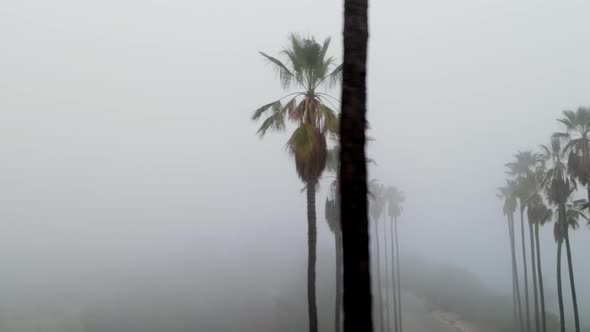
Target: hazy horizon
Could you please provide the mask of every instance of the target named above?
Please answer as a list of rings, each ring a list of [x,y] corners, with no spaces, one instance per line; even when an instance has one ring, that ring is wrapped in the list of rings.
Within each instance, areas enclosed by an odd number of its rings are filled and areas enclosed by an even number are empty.
[[[258,124],[251,121],[251,111],[285,94],[272,67],[257,52],[278,55],[290,33],[332,39],[331,54],[341,61],[342,1],[279,1],[267,0],[200,2],[188,1],[106,1],[97,2],[24,0],[9,4],[0,14],[2,49],[0,90],[1,122],[0,222],[2,289],[23,295],[37,290],[65,300],[104,280],[128,280],[127,275],[174,275],[179,295],[185,282],[198,280],[201,287],[196,293],[209,298],[208,289],[224,280],[254,281],[258,274],[269,274],[269,284],[281,282],[281,273],[307,252],[305,197],[291,158],[284,148],[288,134],[270,134],[261,140],[256,134]],[[369,154],[377,163],[370,167],[370,177],[401,188],[408,196],[400,222],[401,251],[437,263],[451,264],[470,271],[500,294],[510,294],[511,282],[507,230],[496,188],[505,183],[504,165],[517,150],[536,149],[562,128],[556,120],[563,110],[589,105],[590,76],[587,14],[590,3],[572,0],[552,3],[472,0],[394,2],[371,0],[368,86]],[[590,275],[584,254],[590,249],[588,227],[584,225],[571,236],[581,314],[590,311],[590,288],[583,283]],[[548,294],[555,293],[555,247],[551,226],[542,227],[543,270]],[[322,213],[329,180],[323,180],[317,195],[318,251],[329,254],[334,241]],[[332,268],[333,260],[322,256],[318,262],[318,274]],[[119,292],[109,285],[104,296]],[[564,290],[569,288],[564,264]],[[128,291],[133,284],[117,286]],[[339,89],[330,91],[339,99]]]

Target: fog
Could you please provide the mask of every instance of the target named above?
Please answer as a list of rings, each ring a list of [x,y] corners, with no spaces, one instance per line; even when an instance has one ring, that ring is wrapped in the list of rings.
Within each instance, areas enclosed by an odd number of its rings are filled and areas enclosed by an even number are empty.
[[[0,295],[0,326],[7,331],[175,331],[304,330],[307,326],[305,294],[307,245],[306,199],[291,156],[284,150],[289,133],[269,134],[261,140],[256,134],[259,125],[250,120],[253,110],[285,94],[272,67],[257,52],[278,55],[290,33],[333,39],[329,53],[341,61],[342,0],[169,1],[43,1],[23,0],[6,5],[0,13],[0,116]],[[451,266],[468,274],[495,297],[507,296],[510,307],[511,278],[510,251],[506,223],[496,188],[505,183],[505,165],[517,150],[536,149],[562,128],[556,120],[563,110],[589,104],[590,68],[588,2],[571,0],[554,2],[496,0],[404,1],[375,0],[370,2],[368,130],[371,179],[401,187],[408,197],[399,223],[400,251],[406,281],[414,278],[414,266]],[[316,198],[318,237],[317,287],[320,328],[329,331],[333,309],[334,239],[322,212],[330,179],[322,179]],[[584,314],[590,311],[588,227],[582,226],[571,238],[582,326],[590,326]],[[548,311],[557,314],[553,226],[541,228],[541,245]],[[567,265],[563,266],[566,315],[571,316]],[[402,283],[409,297],[421,295]]]

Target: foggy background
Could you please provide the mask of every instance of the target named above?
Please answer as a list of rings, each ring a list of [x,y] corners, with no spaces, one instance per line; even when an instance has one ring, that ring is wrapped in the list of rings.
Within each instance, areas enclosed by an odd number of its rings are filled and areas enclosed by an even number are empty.
[[[283,148],[288,134],[271,134],[261,140],[255,134],[258,125],[250,121],[251,111],[283,95],[276,74],[257,52],[276,55],[292,32],[333,39],[330,53],[341,60],[342,0],[161,1],[20,1],[6,4],[0,12],[0,244],[0,294],[0,319],[2,308],[48,306],[66,316],[93,304],[108,312],[108,303],[143,302],[173,309],[169,315],[194,314],[201,321],[216,310],[225,310],[237,321],[249,315],[242,305],[253,298],[271,307],[288,279],[304,298],[307,233],[305,199],[292,159]],[[587,14],[590,3],[583,1],[395,1],[375,0],[370,2],[369,87],[370,156],[377,161],[370,169],[371,178],[401,187],[408,196],[400,222],[401,254],[420,256],[434,263],[452,264],[470,271],[496,292],[509,295],[511,278],[506,222],[495,189],[505,181],[504,165],[518,149],[535,149],[561,128],[555,120],[562,110],[587,105],[590,76]],[[589,251],[587,226],[571,235],[581,314],[590,311],[590,289],[583,283],[590,275],[584,256]],[[333,238],[322,215],[327,180],[318,194],[318,275],[333,268]],[[549,307],[555,304],[555,246],[550,225],[542,228],[543,268]],[[569,288],[564,267],[564,291]],[[318,276],[318,293],[323,281]]]

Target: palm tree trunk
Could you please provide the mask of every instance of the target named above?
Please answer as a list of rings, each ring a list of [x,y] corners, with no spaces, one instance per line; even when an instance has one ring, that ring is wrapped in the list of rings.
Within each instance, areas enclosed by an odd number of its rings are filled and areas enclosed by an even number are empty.
[[[309,326],[309,332],[318,332],[317,314],[315,277],[316,275],[316,251],[317,239],[316,220],[315,197],[315,183],[307,183],[307,207],[308,229],[308,258],[307,281],[307,290]]]
[[[377,285],[376,296],[377,298],[375,302],[375,309],[377,310],[378,318],[380,321],[380,330],[383,332],[385,327],[384,320],[383,311],[382,290],[381,275],[382,277],[381,268],[381,261],[380,248],[378,219],[374,220],[375,224],[376,253],[376,264],[377,272],[376,277]]]
[[[538,295],[537,280],[536,261],[535,256],[536,258],[534,235],[534,230],[533,232],[534,225],[529,221],[529,235],[531,251],[531,263],[533,282],[534,309],[535,327],[535,331],[538,332],[540,331],[539,310]]]
[[[557,277],[558,299],[559,308],[560,322],[560,332],[566,332],[565,325],[564,309],[563,298],[562,288],[561,269],[561,262],[562,240],[560,239],[558,240],[557,257]]]
[[[343,35],[344,45],[340,132],[340,147],[341,216],[343,236],[343,292],[344,332],[368,332],[373,330],[371,288],[369,242],[367,206],[367,176],[365,146],[366,140],[365,132],[366,120],[366,71],[368,28],[368,0],[344,0],[344,30]]]
[[[341,332],[341,328],[342,296],[342,236],[337,229],[335,236],[335,243],[336,275],[336,284],[335,307],[335,332]]]
[[[588,161],[588,147],[589,149],[588,143],[588,139],[586,135],[583,135],[582,139],[583,145],[582,149],[583,161],[582,159],[583,168],[586,168],[588,164],[587,159]],[[589,183],[586,185],[587,193],[588,203],[590,203],[590,179],[585,180]],[[590,210],[590,206],[589,204],[589,208]]]
[[[387,247],[388,249],[387,223],[386,216],[384,213],[383,218],[383,224],[384,246],[385,274],[384,288],[385,292],[385,313],[386,311],[385,320],[385,330],[389,330],[391,322],[390,317],[390,305],[388,285],[389,275],[389,271],[388,252]]]
[[[580,326],[578,310],[577,299],[575,287],[575,283],[574,276],[572,260],[568,230],[568,226],[566,223],[565,228],[565,235],[566,251],[568,267],[570,283],[574,313],[575,331],[580,332]]]
[[[546,332],[546,315],[545,311],[544,292],[543,280],[541,262],[541,255],[539,237],[539,225],[537,222],[535,225],[535,239],[537,256],[537,272],[539,284],[540,306],[541,322],[542,332]]]
[[[512,269],[512,309],[514,317],[513,318],[512,324],[513,328],[516,328],[516,323],[518,320],[518,314],[516,302],[516,284],[514,281],[514,268],[512,265],[512,258],[510,258],[510,266]],[[511,250],[510,250],[512,253],[512,231],[510,228],[510,216],[507,216],[506,219],[507,223],[506,224],[508,227],[508,240],[510,244]]]
[[[513,282],[515,290],[516,301],[517,305],[519,326],[520,326],[520,331],[524,331],[524,325],[522,311],[521,301],[520,290],[517,261],[516,259],[515,236],[514,221],[514,217],[512,213],[509,217],[509,223],[510,241],[512,262],[513,278]]]
[[[394,324],[394,331],[399,332],[399,327],[398,320],[399,322],[398,311],[398,296],[396,284],[396,275],[395,270],[396,272],[395,263],[395,254],[394,227],[394,220],[392,216],[390,220],[391,222],[390,231],[392,240],[391,245],[391,249],[392,257],[391,256],[392,275],[391,282],[393,298]]]
[[[512,325],[513,329],[516,329],[517,325],[518,317],[517,307],[516,290],[516,286],[514,282],[514,278],[512,278],[512,289],[513,309],[513,321]]]
[[[399,310],[398,316],[399,332],[402,332],[403,328],[402,313],[402,305],[401,300],[402,296],[401,287],[399,259],[399,243],[397,225],[397,217],[394,223],[395,230],[395,234],[396,260],[397,284],[398,306],[398,312]]]
[[[528,292],[528,279],[527,264],[526,253],[525,234],[525,230],[523,212],[524,214],[524,209],[521,205],[520,211],[521,227],[521,233],[522,255],[523,259],[524,281],[524,285],[525,307],[525,315],[526,331],[531,332],[530,321],[529,299]],[[521,204],[522,206],[522,201]]]

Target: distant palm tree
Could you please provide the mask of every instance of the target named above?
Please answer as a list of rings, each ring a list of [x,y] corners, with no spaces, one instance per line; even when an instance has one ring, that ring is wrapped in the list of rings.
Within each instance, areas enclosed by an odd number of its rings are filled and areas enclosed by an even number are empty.
[[[524,212],[526,208],[526,204],[525,203],[535,191],[534,170],[538,157],[531,151],[520,151],[514,155],[515,161],[506,164],[508,170],[508,174],[515,176],[516,178],[517,187],[516,194],[518,198],[520,207],[521,231],[521,241],[523,262],[524,280],[525,314],[526,331],[531,332],[528,285],[528,273],[526,249],[524,218]],[[529,236],[532,238],[532,232],[529,232]]]
[[[573,204],[566,204],[565,214],[561,208],[556,208],[557,215],[559,216],[554,226],[554,235],[555,239],[558,244],[557,253],[557,271],[558,293],[561,331],[565,331],[565,323],[563,318],[564,314],[564,310],[562,294],[561,267],[561,254],[562,244],[567,234],[567,229],[570,227],[574,229],[579,228],[578,220],[587,218],[579,208],[586,204]]]
[[[389,282],[388,283],[390,273],[388,251],[389,251],[387,225],[387,217],[385,213],[382,214],[383,220],[383,233],[384,241],[383,248],[385,267],[384,280],[385,278],[383,287],[385,292],[385,311],[386,315],[385,320],[385,329],[389,331],[392,322],[391,317],[390,301]],[[392,236],[389,242],[393,245],[394,238]],[[392,264],[391,268],[391,272],[393,275],[394,267]],[[385,210],[385,202],[383,209]]]
[[[580,183],[586,187],[588,200],[590,202],[590,108],[586,107],[579,107],[576,111],[568,110],[562,112],[564,117],[557,120],[565,125],[566,132],[560,133],[555,133],[553,136],[566,139],[567,143],[564,147],[564,152],[569,152],[568,165],[568,170]]]
[[[341,332],[342,294],[342,237],[340,221],[340,204],[338,178],[338,167],[339,149],[337,146],[327,151],[327,165],[326,167],[329,172],[335,175],[334,179],[331,183],[328,196],[326,199],[325,212],[326,220],[330,229],[334,233],[335,241],[335,265],[336,269],[335,278],[336,283],[335,298],[335,323],[334,321],[335,332]]]
[[[285,89],[295,86],[301,90],[288,95],[261,107],[254,112],[252,119],[258,120],[265,115],[265,118],[257,132],[263,137],[269,129],[273,130],[282,131],[286,129],[286,119],[291,120],[297,126],[287,143],[288,151],[294,156],[297,173],[306,185],[307,197],[308,243],[308,268],[307,275],[308,299],[309,331],[314,332],[318,331],[315,283],[316,245],[317,240],[316,225],[315,191],[319,179],[325,167],[327,150],[326,143],[326,136],[338,132],[337,114],[325,104],[329,95],[318,91],[323,87],[328,87],[338,81],[343,67],[334,65],[334,58],[326,56],[330,43],[330,39],[326,39],[321,45],[312,38],[304,38],[291,34],[289,47],[285,48],[282,52],[287,61],[283,63],[278,59],[260,52],[277,69],[282,84]],[[287,97],[291,98],[284,106],[280,101]]]
[[[344,56],[342,94],[342,115],[340,125],[340,147],[341,220],[343,237],[344,295],[344,332],[368,332],[373,330],[370,267],[370,263],[367,200],[367,173],[365,149],[366,139],[366,84],[368,25],[368,0],[344,0]]]
[[[508,230],[511,253],[512,272],[513,294],[515,322],[518,320],[520,326],[520,330],[524,332],[524,324],[522,315],[522,311],[520,291],[520,283],[518,273],[518,269],[516,257],[514,226],[514,215],[516,211],[518,203],[517,204],[516,190],[517,190],[515,181],[507,180],[505,186],[498,188],[500,193],[497,196],[504,199],[503,210],[504,213],[507,217]]]
[[[537,273],[539,284],[540,305],[541,323],[542,331],[546,332],[546,317],[544,295],[543,277],[542,273],[540,244],[539,237],[539,227],[550,221],[553,217],[553,212],[544,203],[542,197],[538,194],[536,194],[529,199],[527,212],[528,214],[529,222],[534,225],[535,240],[536,248],[534,249],[536,252],[537,266]]]
[[[405,201],[405,196],[404,192],[394,186],[391,186],[386,189],[386,197],[388,204],[388,213],[390,217],[392,225],[392,238],[395,237],[395,251],[392,245],[392,250],[395,254],[395,258],[392,262],[392,266],[396,266],[393,270],[397,272],[393,274],[394,278],[393,280],[394,294],[394,305],[396,325],[395,331],[403,332],[403,328],[401,295],[401,282],[399,260],[399,241],[397,227],[397,223],[403,209],[402,205]]]
[[[560,316],[561,330],[565,332],[565,326],[563,310],[563,302],[561,294],[561,255],[561,243],[565,240],[571,291],[574,313],[575,326],[576,332],[580,332],[580,327],[578,309],[572,260],[568,231],[569,226],[567,213],[568,209],[566,204],[572,192],[576,190],[576,182],[573,176],[567,173],[567,166],[562,159],[563,152],[559,137],[553,137],[549,146],[541,145],[542,153],[539,160],[546,171],[542,181],[549,203],[557,207],[558,215],[558,220],[554,232],[558,245],[558,293],[560,308]]]
[[[375,292],[377,297],[375,310],[376,308],[380,324],[380,330],[384,332],[386,324],[383,314],[384,309],[383,307],[382,284],[381,280],[382,276],[381,265],[381,249],[380,240],[379,221],[384,212],[385,204],[385,188],[375,181],[371,181],[369,187],[369,212],[374,224],[374,232],[376,256],[375,258],[376,274],[376,279],[377,283]]]

